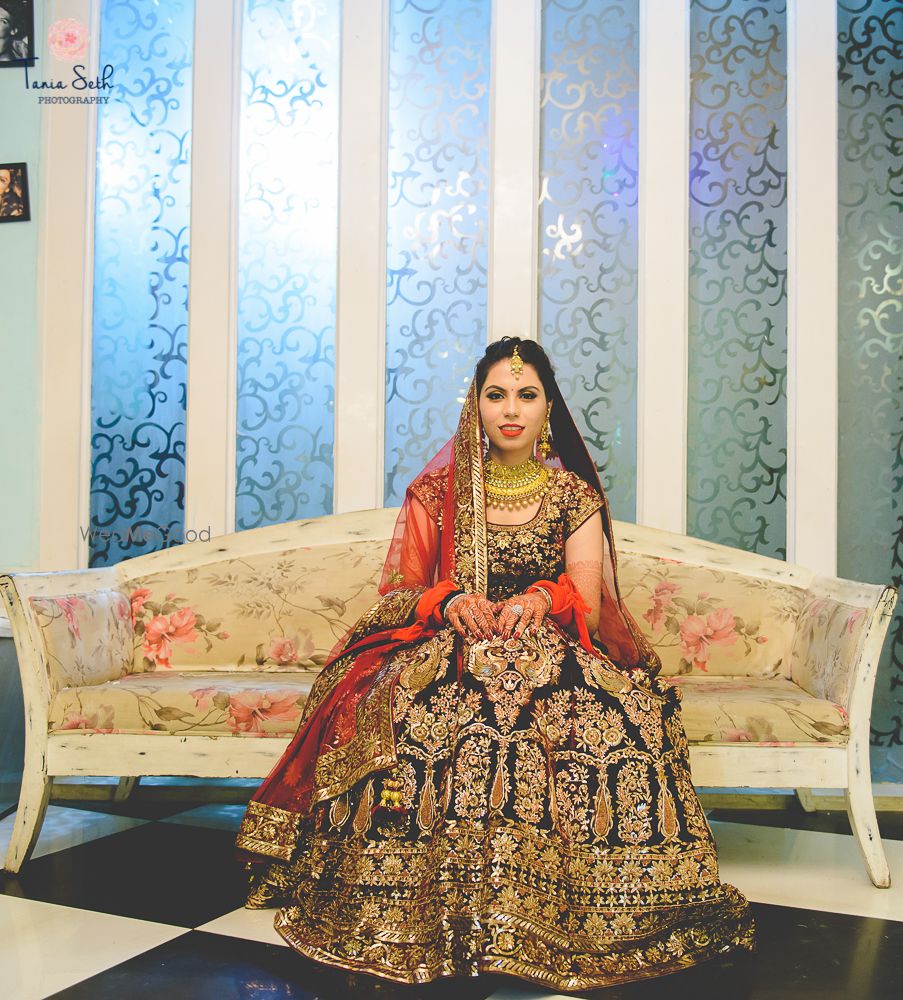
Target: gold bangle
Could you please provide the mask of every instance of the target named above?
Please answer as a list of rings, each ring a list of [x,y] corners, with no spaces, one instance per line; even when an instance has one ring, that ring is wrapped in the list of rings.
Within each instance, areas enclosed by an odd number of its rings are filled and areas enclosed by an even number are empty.
[[[548,605],[548,611],[551,611],[553,600],[546,588],[536,585],[532,585],[530,589],[531,592],[540,592],[545,598]]]

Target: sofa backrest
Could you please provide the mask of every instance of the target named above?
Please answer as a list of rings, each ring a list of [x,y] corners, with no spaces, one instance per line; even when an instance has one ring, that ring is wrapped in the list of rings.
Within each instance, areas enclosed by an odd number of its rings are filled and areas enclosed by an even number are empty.
[[[377,585],[385,556],[385,541],[364,540],[237,556],[199,566],[160,571],[133,579],[128,590],[135,614],[135,632],[144,669],[193,670],[197,669],[286,671],[321,667],[330,651],[378,597]]]
[[[626,550],[619,558],[619,581],[625,603],[662,660],[662,674],[673,675],[691,673],[717,675],[740,675],[766,677],[790,677],[790,655],[796,623],[806,592],[799,587],[687,561]]]
[[[295,671],[320,667],[330,651],[378,596],[377,584],[397,510],[381,509],[288,522],[192,542],[120,562],[116,565],[118,585],[130,597],[135,625],[136,669]]]
[[[378,597],[377,584],[398,508],[386,508],[255,529],[144,556],[120,564],[120,584],[130,597],[135,621],[137,669],[294,670],[321,666],[329,652]],[[629,610],[662,658],[664,674],[701,673],[722,675],[789,676],[791,641],[806,592],[807,571],[792,565],[684,536],[615,521],[614,526],[622,594]]]

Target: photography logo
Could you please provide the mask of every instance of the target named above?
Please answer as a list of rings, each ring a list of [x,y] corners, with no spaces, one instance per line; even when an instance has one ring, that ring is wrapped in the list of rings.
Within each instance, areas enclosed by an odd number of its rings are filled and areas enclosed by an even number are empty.
[[[114,66],[105,64],[95,78],[87,77],[85,64],[75,62],[86,57],[89,49],[90,36],[86,25],[74,18],[65,18],[54,21],[47,32],[47,46],[49,52],[56,61],[73,63],[70,80],[39,77],[33,65],[39,61],[35,56],[30,75],[28,62],[23,67],[26,90],[38,92],[38,102],[42,104],[107,104],[113,85]]]

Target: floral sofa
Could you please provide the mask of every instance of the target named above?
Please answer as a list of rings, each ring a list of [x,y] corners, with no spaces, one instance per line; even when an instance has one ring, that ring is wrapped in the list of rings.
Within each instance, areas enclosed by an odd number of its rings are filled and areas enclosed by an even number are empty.
[[[25,693],[27,736],[21,797],[5,867],[17,872],[37,839],[54,775],[116,775],[125,791],[142,775],[265,777],[295,732],[307,693],[330,648],[371,604],[397,510],[385,509],[337,515],[241,532],[148,554],[104,569],[0,575],[0,589],[12,626]],[[895,588],[816,576],[806,568],[662,530],[615,522],[623,598],[661,656],[664,672],[679,689],[697,786],[795,787],[806,805],[810,788],[844,788],[850,820],[874,885],[889,886],[889,874],[875,819],[869,773],[869,719],[876,666],[897,597]]]

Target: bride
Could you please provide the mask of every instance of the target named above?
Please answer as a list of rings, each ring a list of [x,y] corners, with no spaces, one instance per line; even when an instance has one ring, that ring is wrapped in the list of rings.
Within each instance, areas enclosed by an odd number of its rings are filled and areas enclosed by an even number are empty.
[[[248,806],[236,843],[252,874],[247,907],[277,907],[275,929],[300,954],[335,967],[406,983],[486,973],[508,974],[559,990],[586,989],[671,973],[736,948],[755,950],[755,926],[746,900],[735,887],[721,882],[712,834],[691,782],[678,690],[657,677],[662,663],[621,601],[610,512],[598,475],[561,395],[547,354],[533,341],[507,337],[490,345],[477,366],[454,435],[408,487],[389,548],[376,602],[333,649],[308,698],[297,735]]]

